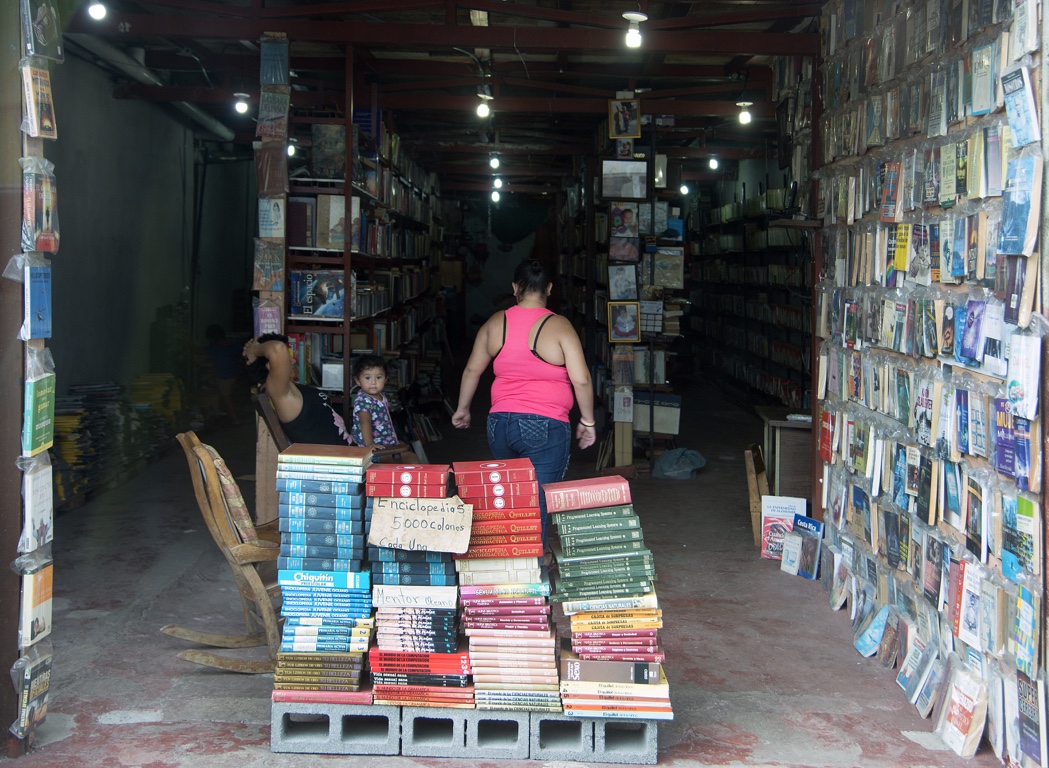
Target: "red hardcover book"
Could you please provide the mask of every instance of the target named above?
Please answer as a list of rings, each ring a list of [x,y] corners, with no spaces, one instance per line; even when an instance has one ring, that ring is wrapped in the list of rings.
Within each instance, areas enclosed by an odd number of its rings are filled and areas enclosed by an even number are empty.
[[[512,621],[509,617],[505,619],[489,620],[474,618],[464,618],[461,625],[463,628],[486,629],[531,630],[550,630],[549,617],[543,616],[527,620],[523,617],[515,617]]]
[[[476,608],[498,608],[528,606],[548,606],[547,598],[542,596],[517,596],[511,597],[475,596],[464,595],[460,597],[460,604],[465,607]]]
[[[576,639],[588,639],[603,640],[607,638],[627,639],[634,638],[657,637],[659,629],[655,628],[649,629],[624,629],[593,631],[589,630],[584,631],[572,632],[573,643]]]
[[[545,494],[548,512],[552,513],[632,503],[629,484],[625,478],[618,476],[598,477],[544,484],[541,489]]]
[[[511,508],[481,510],[475,507],[473,511],[472,518],[474,523],[481,522],[505,520],[516,520],[539,519],[541,515],[539,507]]]
[[[452,467],[457,484],[495,483],[518,482],[535,480],[535,470],[530,460],[522,458],[505,460],[474,462],[453,462]]]
[[[582,644],[573,640],[572,645],[572,649],[582,658],[587,658],[582,654],[601,653],[621,653],[632,654],[661,652],[661,647],[655,644],[649,645],[627,645],[605,644]]]
[[[450,689],[446,686],[439,686],[417,685],[408,684],[402,685],[376,684],[373,689],[376,693],[383,692],[383,693],[394,692],[403,694],[412,693],[437,693],[446,695],[454,693],[464,696],[467,695],[473,695],[473,686],[468,686],[464,688],[456,688]]]
[[[514,544],[510,545],[484,545],[470,548],[463,555],[454,555],[455,559],[483,558],[528,557],[538,557],[543,555],[543,546],[539,544]]]
[[[477,651],[490,650],[498,648],[504,649],[522,647],[531,647],[549,649],[554,649],[557,641],[556,637],[488,637],[474,636],[469,638],[471,655]]]
[[[448,465],[383,465],[368,467],[366,478],[368,483],[401,485],[447,485],[449,469]]]
[[[549,604],[516,607],[476,607],[472,605],[465,605],[462,612],[463,618],[509,616],[542,616],[549,615],[551,609]]]
[[[508,544],[542,544],[541,532],[532,534],[503,534],[472,536],[469,541],[469,546],[505,545]]]
[[[403,484],[375,483],[367,482],[366,487],[366,495],[370,497],[415,498],[447,498],[447,485],[443,484],[420,485],[416,484]]]
[[[539,495],[521,496],[512,496],[486,497],[476,497],[463,500],[473,505],[474,511],[481,510],[515,508],[519,509],[532,508],[538,509],[539,499]]]
[[[271,702],[310,703],[357,704],[371,705],[373,701],[372,690],[351,691],[295,690],[273,690],[271,696]]]
[[[521,496],[536,496],[539,492],[538,481],[505,483],[483,484],[465,484],[457,482],[458,495],[465,500],[480,497]]]
[[[473,522],[470,536],[516,534],[541,534],[542,528],[541,519],[498,521]]]
[[[469,627],[464,628],[463,633],[468,637],[517,638],[542,638],[553,637],[551,629],[549,625],[545,625],[534,629],[481,629]]]
[[[834,414],[826,411],[822,411],[820,417],[819,448],[821,460],[830,464],[833,460],[832,440],[833,434]]]

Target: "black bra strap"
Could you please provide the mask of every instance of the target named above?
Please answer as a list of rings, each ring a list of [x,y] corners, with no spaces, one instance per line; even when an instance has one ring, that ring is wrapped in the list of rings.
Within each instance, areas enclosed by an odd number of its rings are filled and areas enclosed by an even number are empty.
[[[542,360],[542,359],[537,350],[537,344],[539,336],[545,324],[555,315],[551,314],[545,316],[539,325],[532,343],[531,352],[536,358]]]

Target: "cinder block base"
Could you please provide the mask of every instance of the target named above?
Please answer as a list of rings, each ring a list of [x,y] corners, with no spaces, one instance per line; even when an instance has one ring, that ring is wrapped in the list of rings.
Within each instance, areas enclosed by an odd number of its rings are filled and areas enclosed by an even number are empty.
[[[534,760],[555,761],[594,761],[594,723],[591,719],[568,717],[559,714],[532,712],[530,719],[530,758]]]
[[[271,751],[290,753],[364,755],[398,755],[400,750],[401,708],[396,706],[323,704],[274,702],[271,707]]]
[[[611,719],[594,719],[594,750],[593,761],[603,763],[657,764],[658,721],[646,720]]]
[[[465,733],[467,714],[476,714],[476,710],[432,707],[401,707],[401,754],[405,756],[454,757],[464,758],[468,756]]]
[[[499,759],[528,759],[530,750],[530,713],[526,711],[496,710],[467,710],[466,725],[466,744],[467,754],[478,760]]]

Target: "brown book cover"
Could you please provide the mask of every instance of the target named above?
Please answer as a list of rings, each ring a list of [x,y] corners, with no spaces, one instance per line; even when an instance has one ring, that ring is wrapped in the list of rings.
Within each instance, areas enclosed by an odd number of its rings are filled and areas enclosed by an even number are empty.
[[[566,640],[562,646],[560,664],[561,678],[566,681],[612,682],[656,685],[660,682],[660,662],[598,661],[580,659]]]

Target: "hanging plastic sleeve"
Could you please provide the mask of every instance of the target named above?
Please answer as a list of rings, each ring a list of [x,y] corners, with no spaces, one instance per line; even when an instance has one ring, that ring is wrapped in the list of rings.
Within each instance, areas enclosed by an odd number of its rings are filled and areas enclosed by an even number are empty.
[[[26,253],[13,255],[4,270],[3,277],[23,284],[24,292],[24,304],[23,321],[17,337],[22,340],[50,338],[52,334],[52,276],[50,260],[36,253]]]
[[[49,453],[45,451],[31,457],[19,457],[16,462],[23,473],[22,487],[23,503],[23,527],[17,548],[18,553],[29,553],[53,541],[53,525],[54,503],[53,470]]]
[[[282,334],[282,309],[280,301],[269,298],[254,298],[253,302],[254,338],[271,333]]]
[[[47,59],[31,56],[20,60],[18,65],[22,80],[24,113],[20,129],[29,136],[45,139],[57,139],[57,128]]]
[[[10,669],[11,680],[14,687],[18,710],[17,718],[8,729],[16,738],[23,739],[30,738],[46,716],[53,660],[53,647],[50,639],[44,639],[27,650],[21,657],[16,660]]]
[[[54,370],[54,363],[50,350],[35,343],[27,343],[25,347],[26,355],[26,374],[25,378],[22,441],[22,455],[26,457],[36,455],[48,449],[53,445],[54,431],[54,417],[56,390],[56,378]]]
[[[57,185],[54,173],[54,164],[42,156],[20,157],[19,162],[22,168],[23,204],[23,212],[21,234],[21,248],[25,251],[58,252],[60,236],[57,209]]]

